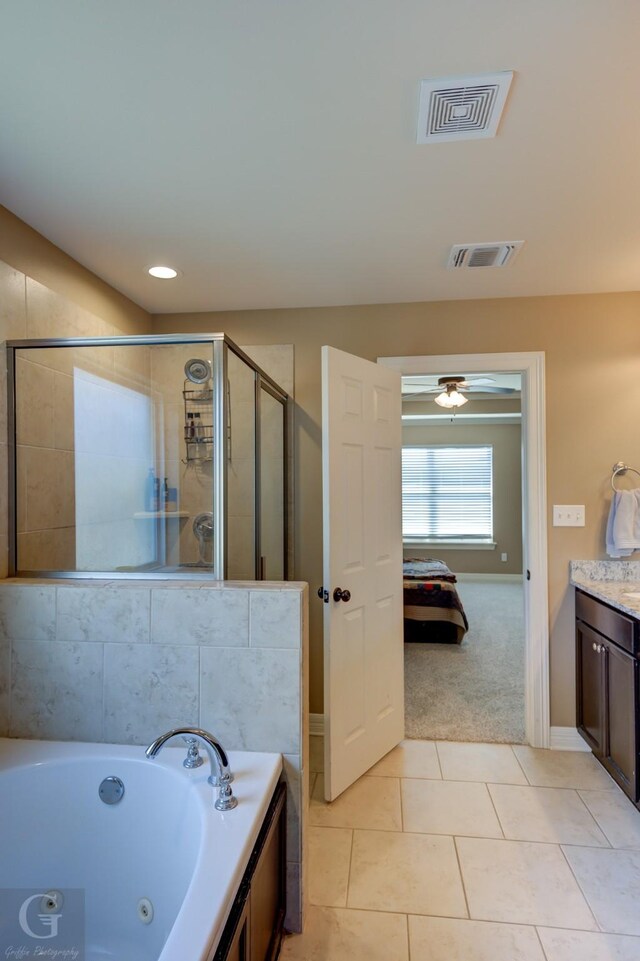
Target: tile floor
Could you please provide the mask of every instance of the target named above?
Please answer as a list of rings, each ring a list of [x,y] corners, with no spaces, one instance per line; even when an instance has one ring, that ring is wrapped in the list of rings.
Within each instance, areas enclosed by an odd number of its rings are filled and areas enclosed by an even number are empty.
[[[330,806],[323,801],[321,738],[311,737],[312,794],[310,812],[309,897],[305,934],[286,938],[281,955],[282,961],[640,961],[640,815],[589,753],[539,751],[522,746],[405,740]]]

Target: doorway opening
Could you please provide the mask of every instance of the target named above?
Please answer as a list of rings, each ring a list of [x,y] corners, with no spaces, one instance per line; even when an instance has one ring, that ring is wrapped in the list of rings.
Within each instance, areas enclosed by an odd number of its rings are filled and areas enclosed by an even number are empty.
[[[457,368],[442,375],[406,375],[402,377],[402,468],[405,700],[405,734],[408,738],[513,743],[525,742],[525,654],[522,487],[521,374],[486,371],[472,374]]]
[[[544,359],[543,352],[525,353],[477,354],[378,358],[378,363],[397,370],[404,376],[439,376],[449,372],[462,372],[470,378],[491,372],[493,376],[511,375],[520,377],[521,392],[522,465],[522,546],[524,645],[524,740],[535,747],[549,747],[549,670],[546,530]],[[500,626],[500,612],[491,610],[489,621]],[[472,579],[468,584],[467,595],[473,606],[474,584]]]

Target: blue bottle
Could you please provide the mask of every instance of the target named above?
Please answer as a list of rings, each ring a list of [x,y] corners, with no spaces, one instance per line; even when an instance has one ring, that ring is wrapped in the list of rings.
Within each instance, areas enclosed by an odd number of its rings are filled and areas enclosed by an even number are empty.
[[[144,510],[147,512],[152,512],[157,509],[155,506],[155,500],[156,480],[154,470],[152,466],[149,470],[145,483],[144,500]]]

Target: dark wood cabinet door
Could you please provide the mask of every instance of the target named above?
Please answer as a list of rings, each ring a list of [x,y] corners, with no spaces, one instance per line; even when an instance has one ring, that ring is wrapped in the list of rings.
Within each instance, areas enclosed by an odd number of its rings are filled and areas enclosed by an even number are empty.
[[[623,650],[610,643],[606,643],[603,649],[605,688],[606,716],[607,720],[605,746],[603,762],[608,771],[634,801],[638,800],[637,785],[637,693],[638,681],[637,676],[638,662]]]
[[[604,639],[579,620],[576,624],[577,668],[577,727],[597,757],[603,757],[605,752],[605,734]]]

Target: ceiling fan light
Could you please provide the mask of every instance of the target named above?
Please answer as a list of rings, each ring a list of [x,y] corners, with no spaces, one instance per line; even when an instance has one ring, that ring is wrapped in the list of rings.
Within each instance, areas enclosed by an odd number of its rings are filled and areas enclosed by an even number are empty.
[[[440,406],[448,409],[461,407],[468,402],[468,398],[455,389],[448,391],[443,391],[442,393],[435,397],[435,402]]]

